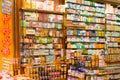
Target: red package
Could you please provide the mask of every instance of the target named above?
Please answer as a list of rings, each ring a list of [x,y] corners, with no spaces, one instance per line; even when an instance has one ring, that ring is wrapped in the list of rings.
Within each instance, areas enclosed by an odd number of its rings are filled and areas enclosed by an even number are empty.
[[[45,14],[39,13],[39,21],[43,21],[43,15]]]

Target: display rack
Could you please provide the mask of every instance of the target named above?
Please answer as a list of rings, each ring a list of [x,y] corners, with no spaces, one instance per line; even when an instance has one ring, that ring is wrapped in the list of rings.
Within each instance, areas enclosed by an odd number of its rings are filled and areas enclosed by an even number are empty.
[[[28,1],[24,3],[19,11],[20,11],[20,29],[19,27],[20,33],[19,32],[20,36],[19,35],[20,40],[19,45],[20,43],[20,50],[21,72],[27,75],[36,80],[66,80],[68,77],[68,80],[110,80],[119,79],[120,73],[120,38],[120,16],[119,12],[115,13],[107,13],[105,16],[105,8],[106,8],[105,4],[104,4],[89,0],[65,0],[65,4],[66,5],[65,12],[61,12],[64,11],[60,7],[64,5],[59,6],[53,5],[54,1],[47,2],[47,0],[42,2],[32,0],[28,0]],[[44,2],[46,6],[44,8],[43,6]],[[52,8],[56,6],[56,10]],[[64,2],[63,2],[59,0],[60,2],[64,3]],[[37,5],[41,5],[42,7],[41,7]]]
[[[64,43],[64,36],[63,15],[64,13],[61,8],[62,4],[61,6],[57,5],[60,3],[58,3],[54,6],[54,1],[33,1],[35,0],[28,1],[30,0],[26,1],[23,0],[21,9],[19,10],[20,12],[20,49],[21,67],[22,70],[20,71],[24,74],[26,74],[33,79],[38,80],[55,80],[66,79],[66,64],[64,64],[64,48],[65,50]],[[62,10],[54,10],[54,8],[55,6],[60,8]],[[41,8],[39,5],[38,7],[39,3],[42,6],[46,6]],[[44,5],[41,4],[46,4]]]
[[[108,72],[110,75],[111,80],[116,80],[120,79],[119,74],[120,76],[120,73],[116,70],[119,70],[120,68],[120,64],[119,66],[120,62],[120,19],[119,21],[120,17],[118,13],[117,15],[116,11],[115,13],[107,13],[106,16],[106,35],[107,43],[108,47],[107,45],[108,49],[107,48],[108,52],[108,53],[105,58],[106,62],[109,67],[107,68]]]
[[[104,75],[105,71],[101,68],[105,67],[104,59],[100,56],[105,55],[106,47],[105,29],[105,4],[97,3],[93,1],[85,0],[82,2],[76,2],[68,0],[66,0],[66,6],[67,4],[66,13],[66,19],[64,25],[65,23],[66,29],[66,46],[67,44],[66,51],[66,57],[72,67],[82,68],[83,70],[83,72],[80,74],[79,75],[83,74],[82,73],[86,75],[86,79],[87,80],[92,80],[92,78],[96,75],[103,74],[100,78],[100,76],[97,77],[98,79],[101,78],[101,80],[104,80],[106,77],[106,75]],[[71,68],[70,72],[68,71],[68,78],[73,79],[81,79],[79,76],[76,76],[76,78],[72,75],[69,75],[69,73],[72,74],[72,70],[73,71],[77,69]],[[88,72],[89,73],[84,72],[84,70],[85,68]],[[94,71],[99,71],[99,74],[95,72]],[[85,77],[82,77],[83,80]],[[79,71],[78,68],[77,70]],[[93,73],[90,72],[92,72],[93,70]],[[107,79],[108,80],[108,76]],[[101,64],[102,63],[104,64]]]

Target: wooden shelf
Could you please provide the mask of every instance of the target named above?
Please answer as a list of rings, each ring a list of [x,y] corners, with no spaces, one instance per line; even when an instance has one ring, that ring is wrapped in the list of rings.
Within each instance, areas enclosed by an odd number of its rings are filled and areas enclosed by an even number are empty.
[[[51,11],[43,10],[31,9],[24,9],[22,8],[19,10],[29,12],[34,12],[43,13],[52,14],[56,14],[63,15],[65,13],[63,12]]]
[[[92,5],[82,4],[73,2],[67,1],[66,3],[79,4],[77,5],[87,6],[94,7],[105,8],[102,6],[98,6]]]
[[[88,44],[92,43],[90,44],[95,43],[99,43],[104,44],[106,42],[87,42],[83,41],[85,42],[80,41],[76,42],[78,41],[75,42],[71,41],[67,41],[67,43],[88,43]]]
[[[93,36],[87,35],[89,36],[85,35],[66,35],[69,37],[91,37],[89,38],[93,37],[97,38],[95,37],[105,38],[105,36],[97,36],[99,35],[95,36]]]

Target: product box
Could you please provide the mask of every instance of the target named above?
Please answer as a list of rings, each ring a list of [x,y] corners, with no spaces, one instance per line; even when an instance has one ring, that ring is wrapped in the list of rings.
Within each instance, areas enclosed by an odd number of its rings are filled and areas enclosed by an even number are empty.
[[[43,19],[44,17],[43,21],[47,22],[48,20],[48,14],[43,14]]]
[[[32,0],[32,9],[36,9],[36,0]]]
[[[56,15],[52,14],[49,14],[48,17],[48,21],[51,22],[56,22],[57,18],[56,20]]]
[[[35,30],[33,29],[26,29],[26,35],[35,35]]]
[[[58,5],[58,7],[57,5],[55,10],[59,12],[65,12],[65,5]]]
[[[36,4],[36,9],[40,10],[44,10],[44,2],[37,1]]]
[[[45,1],[44,4],[44,10],[53,11],[54,11],[54,1]]]
[[[22,0],[22,8],[29,9],[33,8],[32,7],[31,4],[31,0]]]
[[[55,60],[55,55],[48,55],[50,56],[46,56],[46,63],[53,63]]]

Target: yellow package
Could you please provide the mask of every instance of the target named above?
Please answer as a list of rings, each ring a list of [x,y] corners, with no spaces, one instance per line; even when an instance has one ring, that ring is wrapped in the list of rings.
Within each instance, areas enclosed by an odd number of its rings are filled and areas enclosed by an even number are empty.
[[[36,0],[32,0],[32,9],[36,9]]]
[[[22,8],[25,9],[31,9],[31,0],[22,0]]]

